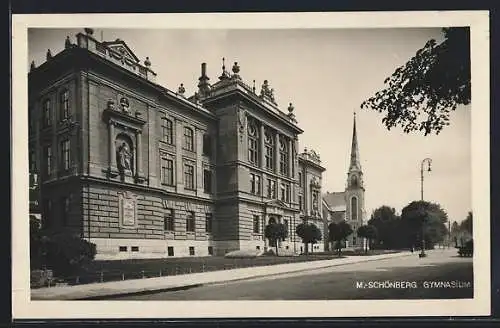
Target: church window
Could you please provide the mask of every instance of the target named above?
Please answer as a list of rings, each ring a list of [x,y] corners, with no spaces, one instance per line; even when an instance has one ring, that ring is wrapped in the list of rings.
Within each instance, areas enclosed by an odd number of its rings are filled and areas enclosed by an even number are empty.
[[[351,200],[351,220],[357,221],[358,219],[358,200],[356,197],[352,197]]]

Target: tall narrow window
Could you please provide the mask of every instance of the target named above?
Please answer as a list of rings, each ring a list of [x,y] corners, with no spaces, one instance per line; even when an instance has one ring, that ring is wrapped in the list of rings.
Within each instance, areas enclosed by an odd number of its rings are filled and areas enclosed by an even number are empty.
[[[257,234],[260,233],[260,217],[257,215],[253,215],[253,233]]]
[[[253,194],[259,195],[260,193],[261,186],[260,183],[260,176],[252,173],[250,175],[250,192]]]
[[[166,118],[162,118],[162,133],[163,141],[167,143],[168,144],[173,144],[173,122],[170,120]]]
[[[314,190],[312,192],[312,209],[316,211],[318,210],[319,206],[318,191]]]
[[[290,202],[291,195],[290,194],[290,186],[289,184],[285,184],[285,200],[286,202]]]
[[[273,179],[268,179],[267,182],[268,182],[267,187],[267,197],[270,198],[275,199],[276,197],[276,181],[272,180]]]
[[[289,172],[288,171],[289,167],[288,162],[288,145],[286,140],[283,136],[280,139],[279,149],[280,167],[280,174],[287,176],[288,176]]]
[[[52,148],[50,145],[46,145],[44,149],[45,164],[44,173],[46,177],[50,176],[52,171],[52,161],[53,159]]]
[[[302,187],[303,185],[303,179],[302,172],[299,172],[298,175],[299,183],[299,187]]]
[[[167,231],[174,231],[174,210],[172,209],[167,209],[165,210],[164,219],[164,230]]]
[[[280,199],[285,202],[286,200],[286,189],[285,184],[282,183],[280,187],[281,195]]]
[[[298,195],[299,208],[301,212],[302,210],[303,212],[303,197],[302,195]]]
[[[212,154],[212,139],[210,135],[208,134],[204,134],[203,137],[203,155],[210,157]]]
[[[289,223],[287,219],[284,219],[283,222],[283,224],[288,234],[289,228]]]
[[[60,120],[63,121],[68,119],[70,114],[69,111],[70,111],[69,100],[69,90],[65,89],[65,90],[61,92],[60,97]]]
[[[249,120],[248,125],[247,133],[248,137],[248,160],[251,164],[258,165],[259,165],[259,155],[258,157],[259,150],[258,141],[259,139],[255,122]]]
[[[351,200],[351,218],[353,221],[357,221],[358,217],[358,202],[356,197],[352,197]]]
[[[190,164],[184,164],[184,180],[185,188],[188,189],[195,189],[194,180],[194,166]]]
[[[265,146],[265,168],[269,170],[273,170],[274,168],[274,138],[270,131],[266,131],[265,134],[265,138],[264,142]]]
[[[173,168],[174,164],[172,159],[164,158],[161,161],[161,178],[162,184],[171,186],[174,185],[174,173]]]
[[[207,233],[211,233],[212,231],[212,213],[206,213],[205,218],[205,229]]]
[[[49,127],[52,123],[52,117],[51,103],[50,99],[46,99],[43,104],[43,126],[45,127]]]
[[[68,140],[63,140],[61,143],[61,155],[60,159],[61,161],[61,165],[60,170],[64,172],[68,171],[70,168],[70,141]]]
[[[186,224],[186,231],[191,232],[195,232],[195,212],[191,211],[189,212],[188,212]]]
[[[212,191],[212,171],[208,169],[204,169],[204,177],[203,175],[204,181],[203,179],[204,187],[204,192],[209,193],[213,192]]]
[[[184,143],[183,148],[190,151],[194,151],[194,136],[192,128],[186,127],[184,129]]]

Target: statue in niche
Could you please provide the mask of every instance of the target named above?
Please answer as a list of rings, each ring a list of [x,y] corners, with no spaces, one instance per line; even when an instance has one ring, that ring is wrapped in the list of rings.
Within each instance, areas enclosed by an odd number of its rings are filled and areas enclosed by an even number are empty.
[[[131,163],[132,155],[126,142],[122,142],[118,150],[118,159],[119,169],[123,172],[129,171],[130,172],[132,171],[132,167]]]

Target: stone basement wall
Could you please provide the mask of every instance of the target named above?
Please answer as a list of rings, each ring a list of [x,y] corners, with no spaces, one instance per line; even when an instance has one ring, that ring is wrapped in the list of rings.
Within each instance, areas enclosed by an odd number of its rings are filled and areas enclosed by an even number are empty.
[[[92,186],[83,188],[82,196],[84,228],[84,237],[97,245],[97,259],[114,258],[124,258],[133,257],[137,258],[168,257],[168,247],[174,247],[174,256],[190,256],[188,247],[195,247],[195,256],[208,256],[208,246],[213,246],[212,235],[205,231],[205,213],[213,212],[213,206],[208,203],[198,202],[179,198],[171,199],[166,202],[167,207],[174,209],[175,217],[174,225],[175,231],[164,231],[164,217],[165,211],[162,197],[148,195],[143,192],[133,192],[137,197],[137,214],[135,226],[127,227],[120,222],[119,215],[119,193],[123,192],[127,187],[118,189],[108,186]],[[186,220],[188,211],[195,211],[195,232],[186,232]],[[120,251],[120,246],[126,246],[128,251]],[[137,251],[132,251],[132,247],[138,247]]]

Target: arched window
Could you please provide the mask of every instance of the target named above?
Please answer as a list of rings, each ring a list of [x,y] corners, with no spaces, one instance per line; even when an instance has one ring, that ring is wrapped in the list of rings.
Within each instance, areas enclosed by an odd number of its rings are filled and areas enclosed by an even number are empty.
[[[351,199],[351,220],[357,221],[358,217],[358,201],[357,197],[353,196]]]
[[[265,165],[266,169],[271,170],[275,169],[274,168],[274,136],[270,130],[266,130],[264,137],[265,137],[264,141],[265,145]]]
[[[259,163],[258,157],[259,148],[258,144],[259,138],[259,136],[257,132],[257,127],[255,122],[251,119],[249,119],[248,122],[247,136],[248,138],[248,160],[251,164],[258,165]]]

